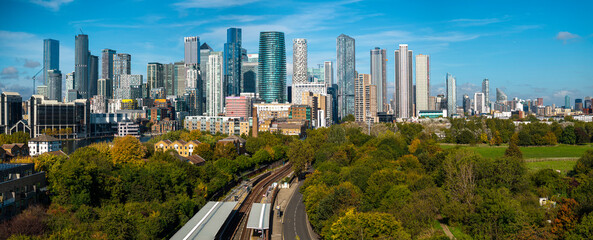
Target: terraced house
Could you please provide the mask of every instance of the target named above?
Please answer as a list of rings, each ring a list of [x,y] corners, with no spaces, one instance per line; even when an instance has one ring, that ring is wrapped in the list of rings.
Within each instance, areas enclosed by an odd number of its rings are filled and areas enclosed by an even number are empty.
[[[155,147],[155,151],[161,151],[165,152],[169,150],[169,149],[173,149],[177,151],[179,155],[183,156],[184,157],[188,157],[192,155],[193,154],[193,150],[196,146],[202,142],[196,141],[197,140],[187,142],[183,140],[169,141],[171,140],[161,140],[154,145]]]

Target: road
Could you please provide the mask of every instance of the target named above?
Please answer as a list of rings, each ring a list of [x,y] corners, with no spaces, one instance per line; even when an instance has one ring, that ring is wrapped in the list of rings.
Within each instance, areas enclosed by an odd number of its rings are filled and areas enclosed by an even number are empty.
[[[307,227],[308,223],[302,194],[299,191],[301,184],[302,186],[303,181],[300,181],[296,191],[294,193],[288,204],[284,213],[283,235],[285,240],[295,240],[297,235],[300,240],[311,239],[311,235],[310,235]]]

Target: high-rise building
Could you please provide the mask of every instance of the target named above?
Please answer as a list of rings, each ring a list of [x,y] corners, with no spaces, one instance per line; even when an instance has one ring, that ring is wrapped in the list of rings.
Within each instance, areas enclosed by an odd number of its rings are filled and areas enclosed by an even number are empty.
[[[355,83],[355,120],[358,122],[365,122],[369,121],[375,122],[375,118],[377,115],[377,88],[372,82],[372,78],[370,74],[359,74],[356,82]]]
[[[507,102],[508,101],[508,97],[507,96],[503,91],[498,88],[496,88],[496,99],[497,103],[503,103],[503,104]]]
[[[148,63],[147,68],[147,76],[146,74],[148,90],[146,91],[150,91],[152,89],[160,88],[164,88],[165,87],[164,80],[164,69],[163,64],[154,62],[150,63]]]
[[[168,63],[170,64],[163,64],[163,77],[164,87],[166,90],[166,95],[169,96],[176,96],[177,94],[176,82],[175,75],[175,67],[173,63]]]
[[[486,112],[485,94],[480,92],[476,93],[474,93],[474,110],[476,115],[481,114]]]
[[[185,37],[184,40],[184,62],[186,66],[197,65],[201,64],[200,63],[200,51],[199,47],[200,47],[199,37],[195,36],[191,36],[193,37]]]
[[[483,80],[482,85],[482,93],[484,93],[485,104],[487,108],[490,104],[489,91],[489,80],[487,78]]]
[[[411,50],[408,50],[408,44],[400,44],[398,50],[395,50],[395,89],[394,94],[395,104],[394,109],[396,118],[408,118],[413,117],[413,87],[412,58],[413,54]]]
[[[143,97],[143,89],[142,85],[143,81],[143,76],[141,75],[121,74],[116,76],[117,82],[119,82],[119,87],[115,90],[114,95],[114,99],[134,99]]]
[[[583,99],[575,99],[575,105],[574,109],[577,111],[582,111],[583,109]]]
[[[285,40],[283,32],[261,32],[259,42],[259,69],[258,76],[259,80],[258,87],[259,96],[267,103],[278,102],[282,103],[286,102],[286,61]]]
[[[113,67],[113,75],[127,74],[131,74],[131,55],[129,54],[123,53],[119,53],[115,55],[114,54]]]
[[[101,63],[101,78],[104,79],[109,79],[113,80],[114,68],[114,56],[116,53],[116,51],[111,49],[104,49],[102,50]]]
[[[456,110],[457,106],[456,101],[456,79],[449,73],[447,73],[446,77],[447,89],[446,87],[447,107],[447,112],[448,116],[452,116],[452,115],[456,114]]]
[[[226,97],[225,112],[225,116],[230,117],[238,117],[247,120],[251,115],[252,98],[245,96],[230,96]]]
[[[113,82],[111,79],[107,78],[108,79],[99,79],[98,82],[98,91],[97,95],[103,96],[106,98],[104,99],[109,99],[113,98]]]
[[[89,60],[89,83],[88,98],[90,98],[95,95],[97,95],[97,91],[98,71],[98,66],[99,62],[98,60],[98,56],[90,55]]]
[[[184,62],[176,62],[175,61],[174,66],[175,84],[177,97],[178,96],[182,96],[185,92],[186,80],[186,73],[185,66]]]
[[[355,88],[354,83],[358,77],[355,68],[355,39],[342,33],[341,35],[337,37],[336,45],[337,56],[336,60],[337,68],[338,99],[338,112],[340,119],[350,114],[355,115]]]
[[[242,68],[241,66],[242,76],[242,87],[241,92],[254,93],[256,93],[257,87],[257,80],[258,66],[259,66],[258,62],[254,62],[244,61],[246,62],[242,62]]]
[[[32,137],[36,137],[42,134],[45,129],[51,129],[60,133],[53,136],[60,139],[83,138],[88,137],[91,131],[90,124],[90,119],[91,117],[89,105],[89,99],[79,99],[69,103],[62,103],[52,100],[44,99],[44,97],[39,95],[33,95],[28,102],[28,106],[29,118],[28,122]]]
[[[89,62],[90,64],[89,55],[89,51],[88,47],[89,42],[88,39],[88,35],[80,34],[75,37],[75,84],[74,88],[78,93],[79,96],[84,99],[88,99],[89,81]]]
[[[307,65],[307,40],[303,38],[297,38],[293,40],[293,71],[292,82],[293,84],[304,83],[308,82]],[[293,92],[293,97],[295,96]]]
[[[44,50],[43,61],[43,85],[48,85],[47,81],[49,76],[48,70],[59,70],[59,41],[52,39],[44,39],[43,41],[44,45],[43,50]]]
[[[372,83],[372,85],[375,85],[377,89],[377,97],[376,95],[377,102],[376,104],[378,112],[383,112],[386,107],[387,101],[387,85],[386,81],[387,77],[387,57],[386,50],[377,47],[370,51],[370,55],[371,59],[370,68]]]
[[[206,110],[208,116],[216,116],[220,113],[223,113],[224,102],[223,97],[224,99],[224,77],[223,56],[223,52],[211,52],[208,61],[207,66],[206,89],[206,101],[207,105]]]
[[[23,113],[23,109],[22,98],[19,93],[11,92],[2,92],[0,96],[0,133],[9,134],[12,127],[18,122],[22,119]]]
[[[239,96],[241,88],[241,66],[242,50],[241,46],[242,42],[241,29],[239,28],[227,28],[227,41],[224,45],[224,66],[225,88],[225,96]]]
[[[571,107],[570,96],[566,95],[565,96],[565,103],[564,108],[567,109],[571,109]]]
[[[328,88],[332,86],[334,84],[333,71],[333,62],[329,61],[325,61],[324,64],[324,82]]]
[[[543,102],[543,98],[537,98],[537,106],[544,106]]]
[[[308,76],[307,59],[307,43],[306,39],[301,38],[293,39],[293,70],[291,95],[293,104],[302,104],[301,100],[303,91],[302,93],[303,88],[296,86],[309,84]]]
[[[52,70],[48,70],[47,87],[48,85],[48,94],[47,96],[49,100],[55,100],[59,102],[63,101],[62,100],[62,75],[60,71],[61,70],[54,69]]]
[[[430,110],[428,100],[430,93],[430,71],[429,56],[427,55],[420,54],[416,56],[416,95],[415,93],[416,99],[416,111],[425,110]]]
[[[463,100],[462,105],[463,103],[463,108],[464,114],[468,115],[471,114],[471,100],[467,94],[464,94],[463,96]],[[433,110],[432,108],[431,110]]]

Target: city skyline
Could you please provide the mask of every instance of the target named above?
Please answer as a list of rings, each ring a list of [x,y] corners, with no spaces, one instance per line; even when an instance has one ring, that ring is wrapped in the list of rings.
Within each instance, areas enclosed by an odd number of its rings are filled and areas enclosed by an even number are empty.
[[[449,71],[457,77],[458,103],[462,94],[479,92],[483,78],[490,79],[490,89],[501,88],[510,98],[535,99],[542,96],[545,104],[563,105],[565,94],[575,99],[590,95],[592,70],[587,67],[593,63],[591,30],[586,29],[586,8],[559,4],[554,8],[545,5],[537,6],[537,10],[525,11],[530,6],[520,5],[514,11],[504,8],[504,3],[491,4],[458,4],[433,2],[434,7],[417,16],[413,15],[421,6],[414,3],[403,3],[412,11],[398,17],[390,16],[389,11],[395,7],[387,3],[352,1],[309,3],[293,10],[287,6],[260,1],[222,5],[216,2],[198,5],[199,1],[183,1],[165,5],[148,2],[143,10],[131,11],[123,20],[120,16],[93,9],[94,4],[77,1],[63,4],[51,0],[42,5],[27,2],[7,1],[1,19],[13,24],[0,26],[0,69],[2,73],[1,90],[16,91],[28,96],[33,91],[31,79],[43,59],[43,39],[51,38],[60,41],[60,69],[64,77],[74,70],[74,36],[82,31],[89,36],[89,49],[94,56],[107,48],[132,55],[132,73],[145,75],[148,62],[172,63],[183,59],[182,39],[186,36],[198,36],[218,51],[222,51],[230,27],[243,28],[243,46],[248,54],[257,53],[259,31],[285,31],[287,45],[295,38],[306,38],[309,42],[309,63],[313,66],[329,60],[335,62],[335,38],[343,33],[356,39],[356,70],[360,73],[370,73],[368,52],[375,47],[386,48],[388,61],[393,61],[393,52],[399,44],[406,44],[418,54],[431,55],[431,76],[444,76]],[[431,95],[445,94],[445,80],[441,77],[436,77],[430,84]],[[387,99],[393,95],[394,73],[393,64],[387,63]],[[292,70],[292,48],[286,48],[287,84],[291,86]],[[450,15],[421,19],[436,10],[447,10]],[[354,19],[342,19],[344,10],[351,10],[357,13]],[[124,8],[134,3],[105,2],[119,8]],[[41,23],[34,19],[25,19],[30,13],[47,20]],[[559,87],[554,85],[560,78],[571,84]],[[90,10],[83,15],[75,10],[84,8]],[[386,4],[384,9],[371,8],[377,4]],[[552,53],[542,50],[551,48],[559,50]],[[484,15],[482,9],[490,9],[489,13]],[[209,17],[200,12],[208,12]]]

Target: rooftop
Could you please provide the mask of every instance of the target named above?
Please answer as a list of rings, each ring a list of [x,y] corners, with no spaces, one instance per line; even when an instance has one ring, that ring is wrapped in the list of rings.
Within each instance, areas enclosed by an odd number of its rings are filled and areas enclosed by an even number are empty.
[[[29,141],[34,142],[48,142],[59,141],[59,139],[49,136],[45,134],[42,134],[35,138],[29,140]]]
[[[222,227],[237,204],[237,202],[215,202],[211,201],[201,208],[199,212],[194,215],[185,225],[170,238],[172,240],[179,240],[194,239],[205,240],[214,239],[221,230]]]

